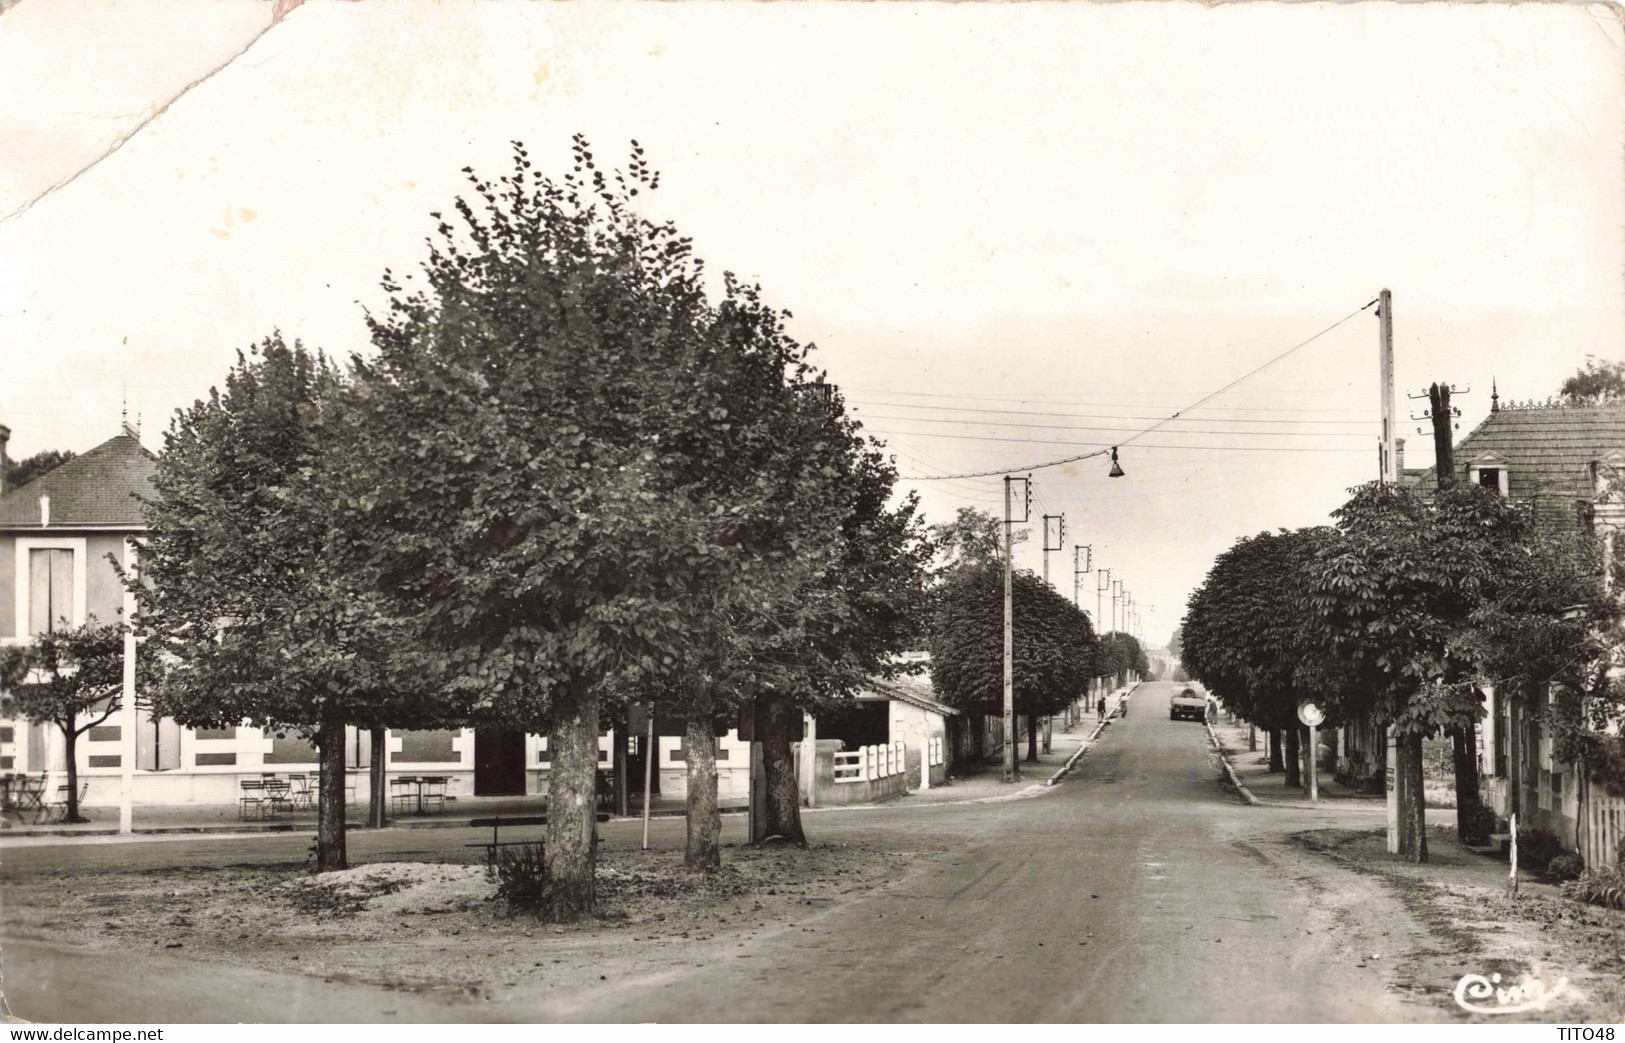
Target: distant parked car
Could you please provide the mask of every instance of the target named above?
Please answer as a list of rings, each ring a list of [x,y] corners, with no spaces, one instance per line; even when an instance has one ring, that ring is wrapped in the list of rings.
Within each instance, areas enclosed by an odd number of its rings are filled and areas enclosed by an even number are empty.
[[[1182,717],[1195,720],[1206,720],[1207,698],[1188,687],[1177,691],[1170,697],[1170,720],[1177,720]]]

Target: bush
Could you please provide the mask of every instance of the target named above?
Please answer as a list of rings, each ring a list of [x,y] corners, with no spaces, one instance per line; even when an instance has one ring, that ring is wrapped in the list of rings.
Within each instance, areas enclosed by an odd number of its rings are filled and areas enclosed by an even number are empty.
[[[1481,802],[1472,806],[1465,815],[1465,821],[1462,825],[1460,838],[1463,843],[1478,846],[1488,844],[1490,835],[1495,832],[1498,822],[1496,814],[1491,807]]]
[[[1547,863],[1545,874],[1547,879],[1555,883],[1561,883],[1575,880],[1581,876],[1585,868],[1583,860],[1578,854],[1566,853],[1553,858]]]
[[[1616,867],[1587,871],[1562,886],[1562,893],[1568,898],[1612,908],[1625,910],[1625,868]]]
[[[1551,860],[1565,853],[1564,845],[1556,835],[1548,831],[1536,829],[1527,830],[1519,829],[1517,837],[1517,845],[1520,868],[1526,868],[1534,872],[1542,872]]]
[[[493,866],[497,879],[496,897],[505,901],[511,910],[539,913],[544,904],[551,887],[541,842],[510,847],[499,848]]]

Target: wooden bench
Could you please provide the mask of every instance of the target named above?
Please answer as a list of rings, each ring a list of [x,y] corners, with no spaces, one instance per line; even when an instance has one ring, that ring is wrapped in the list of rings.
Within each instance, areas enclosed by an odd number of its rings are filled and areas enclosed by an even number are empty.
[[[470,842],[464,846],[485,848],[487,852],[487,868],[493,867],[498,849],[510,846],[521,846],[541,843],[540,839],[513,841],[500,841],[500,831],[501,827],[534,826],[545,825],[548,820],[546,815],[540,816],[525,816],[480,818],[471,820],[469,825],[478,828],[490,827],[493,831],[491,841]],[[596,815],[596,821],[601,822],[609,821],[610,816],[607,812],[599,811]]]

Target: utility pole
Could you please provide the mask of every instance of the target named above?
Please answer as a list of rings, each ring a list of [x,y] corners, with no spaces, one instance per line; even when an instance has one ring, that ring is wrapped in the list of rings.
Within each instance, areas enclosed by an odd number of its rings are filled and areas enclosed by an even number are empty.
[[[1378,300],[1379,338],[1379,392],[1382,426],[1379,453],[1379,481],[1389,485],[1397,483],[1397,463],[1395,453],[1395,421],[1392,293],[1386,288],[1380,291]],[[1399,783],[1400,742],[1394,727],[1390,725],[1386,733],[1385,786],[1387,829],[1387,848],[1390,854],[1402,853],[1402,841]]]
[[[1064,515],[1047,515],[1042,515],[1043,523],[1043,578],[1046,585],[1050,585],[1049,554],[1053,551],[1058,552],[1064,549],[1065,525]],[[1052,531],[1051,522],[1056,522],[1054,539],[1051,538]]]
[[[1434,435],[1436,480],[1441,494],[1460,484],[1454,459],[1452,433],[1459,410],[1451,405],[1451,395],[1466,392],[1447,384],[1434,383],[1429,389],[1430,416]],[[1477,744],[1472,725],[1465,728],[1451,728],[1447,730],[1452,742],[1454,778],[1456,783],[1458,832],[1467,829],[1481,802],[1478,769]]]
[[[1092,545],[1078,545],[1074,544],[1074,606],[1081,609],[1080,598],[1081,576],[1092,571]],[[1097,619],[1090,622],[1098,627],[1098,606],[1097,608]]]
[[[1012,527],[1014,522],[1012,506],[1012,484],[1020,481],[1023,485],[1023,512],[1019,522],[1026,523],[1030,516],[1031,486],[1029,477],[1020,478],[1004,476],[1004,551],[1003,580],[1003,700],[1005,736],[1007,743],[1007,754],[1004,776],[1007,783],[1019,779],[1013,693],[1013,605],[1012,582]]]
[[[1389,289],[1382,289],[1379,295],[1379,371],[1382,430],[1379,459],[1380,467],[1380,480],[1385,484],[1394,484],[1397,480],[1397,460],[1395,446],[1396,433],[1392,307],[1392,297]]]

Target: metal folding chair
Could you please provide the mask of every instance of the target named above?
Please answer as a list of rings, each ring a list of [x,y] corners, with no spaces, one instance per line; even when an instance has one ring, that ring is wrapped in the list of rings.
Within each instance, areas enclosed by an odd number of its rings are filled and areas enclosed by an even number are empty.
[[[239,819],[246,820],[253,818],[264,818],[267,807],[264,779],[243,779],[240,783]]]

